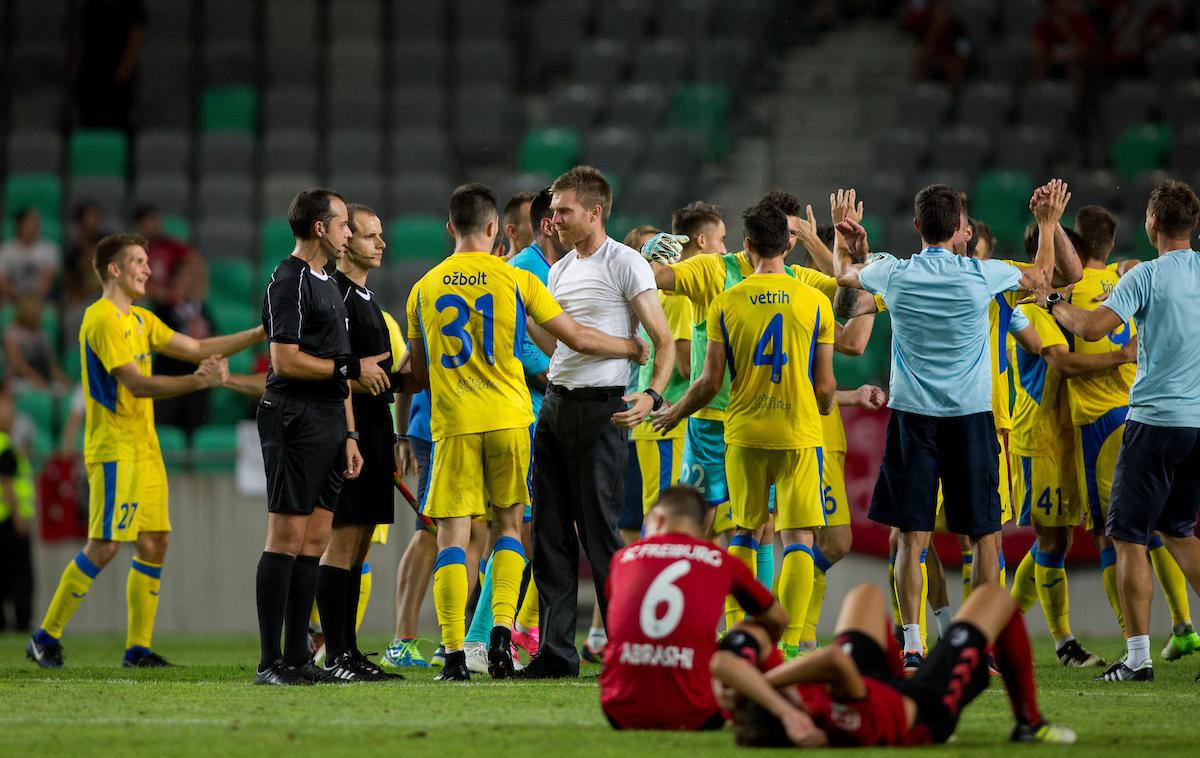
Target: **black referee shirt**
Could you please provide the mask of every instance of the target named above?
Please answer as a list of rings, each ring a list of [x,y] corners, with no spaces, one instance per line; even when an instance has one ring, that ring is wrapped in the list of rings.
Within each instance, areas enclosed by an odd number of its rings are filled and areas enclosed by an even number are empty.
[[[264,297],[262,320],[269,341],[284,344],[297,344],[302,352],[324,360],[351,356],[346,307],[332,274],[320,274],[313,271],[307,263],[294,256],[289,256],[276,267]],[[296,380],[279,377],[269,366],[265,389],[296,396],[318,399],[343,400],[348,396],[348,385],[344,377],[315,380]]]
[[[375,295],[368,289],[358,285],[339,270],[333,276],[341,294],[347,315],[351,353],[357,359],[383,354],[391,350],[388,330]],[[393,400],[392,392],[384,392],[377,396],[359,394],[352,396],[357,419],[360,408],[383,408],[383,413],[388,413],[387,407]],[[391,362],[395,355],[382,363],[385,370],[390,369]]]

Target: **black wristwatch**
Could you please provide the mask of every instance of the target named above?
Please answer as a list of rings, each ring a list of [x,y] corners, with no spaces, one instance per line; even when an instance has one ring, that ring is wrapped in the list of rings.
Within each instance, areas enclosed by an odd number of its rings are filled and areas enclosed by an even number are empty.
[[[360,436],[357,431],[346,431],[346,439],[349,440],[360,441]]]
[[[650,388],[648,388],[643,392],[653,400],[652,410],[655,411],[659,410],[662,406],[664,401],[663,397],[657,392]]]
[[[1066,299],[1058,292],[1056,291],[1049,294],[1046,299],[1045,308],[1049,313],[1053,311],[1054,306],[1064,301]]]

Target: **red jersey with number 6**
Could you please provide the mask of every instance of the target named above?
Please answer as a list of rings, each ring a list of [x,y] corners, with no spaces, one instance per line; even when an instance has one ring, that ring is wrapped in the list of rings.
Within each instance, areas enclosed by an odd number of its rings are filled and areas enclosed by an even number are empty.
[[[719,710],[712,691],[709,663],[716,648],[715,634],[726,596],[732,594],[752,616],[764,612],[774,602],[771,594],[740,561],[707,541],[680,534],[667,534],[641,540],[615,553],[606,590],[609,598],[606,623],[608,638],[600,680],[602,708],[613,722],[625,729],[695,730],[714,717]]]

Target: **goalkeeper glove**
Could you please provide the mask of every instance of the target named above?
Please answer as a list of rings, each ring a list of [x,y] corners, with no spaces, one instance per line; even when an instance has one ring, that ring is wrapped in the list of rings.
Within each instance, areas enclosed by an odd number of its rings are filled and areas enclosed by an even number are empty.
[[[659,263],[665,265],[669,265],[679,259],[684,245],[689,241],[689,237],[685,235],[677,235],[660,232],[651,237],[642,247],[640,252],[644,258],[653,263]]]

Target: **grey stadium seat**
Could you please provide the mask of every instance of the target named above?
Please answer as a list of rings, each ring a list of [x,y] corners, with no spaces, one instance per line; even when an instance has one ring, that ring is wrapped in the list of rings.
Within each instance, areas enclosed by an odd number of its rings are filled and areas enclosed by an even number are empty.
[[[1052,129],[1066,129],[1074,114],[1074,96],[1070,86],[1066,82],[1049,80],[1029,85],[1021,89],[1018,111],[1018,121],[1027,125],[1041,126]]]
[[[631,129],[615,126],[605,128],[585,135],[582,151],[584,161],[615,177],[619,181],[628,176],[641,156],[642,141],[637,132]]]
[[[1076,210],[1086,205],[1094,204],[1103,206],[1112,210],[1116,203],[1116,187],[1120,182],[1112,172],[1105,170],[1095,170],[1075,173],[1069,173],[1063,177],[1068,183],[1072,195],[1071,206]]]
[[[254,169],[254,159],[255,151],[254,138],[249,134],[233,132],[208,132],[200,135],[197,162],[197,171],[201,176],[220,174],[241,174]]]
[[[262,143],[262,159],[261,168],[264,175],[287,173],[303,173],[316,174],[318,170],[318,140],[315,132],[307,129],[282,129],[264,133]]]
[[[139,174],[148,174],[181,171],[187,171],[191,165],[192,136],[190,130],[164,128],[143,130],[138,136],[134,146],[135,171]]]
[[[929,133],[924,130],[902,126],[883,133],[876,141],[874,149],[874,165],[909,174],[921,167],[924,163],[929,149]]]
[[[269,47],[291,48],[301,52],[318,41],[319,0],[266,0],[263,23],[265,38]]]
[[[383,4],[377,0],[340,0],[330,8],[328,21],[331,31],[331,39],[335,41],[356,41],[377,43],[381,40],[384,27],[383,16]]]
[[[1045,172],[1054,156],[1054,142],[1053,133],[1044,128],[1031,126],[1019,126],[1014,128],[1004,129],[998,136],[995,158],[995,165],[1006,170],[1021,170],[1035,177],[1041,176]]]
[[[373,172],[337,172],[328,174],[327,185],[334,188],[346,198],[347,202],[363,204],[372,208],[382,218],[387,218],[385,183],[382,174]]]
[[[371,172],[381,170],[383,163],[382,140],[377,130],[336,130],[329,134],[326,142],[325,165],[326,172],[330,173]]]
[[[201,219],[210,219],[215,217],[252,219],[253,215],[254,184],[249,174],[241,176],[220,175],[200,178],[197,197],[199,210],[197,216]]]
[[[1100,126],[1107,141],[1115,138],[1131,127],[1147,123],[1158,106],[1158,93],[1155,88],[1147,87],[1144,82],[1124,81],[1117,83],[1109,93],[1102,97],[1099,106]]]
[[[291,172],[286,173],[266,175],[261,185],[260,200],[260,218],[286,217],[289,205],[297,193],[303,189],[315,187],[320,185],[316,173]]]
[[[265,58],[266,80],[271,86],[310,86],[317,81],[319,73],[319,58],[308,50],[297,50],[289,46],[272,44],[268,46],[264,54]]]
[[[453,117],[453,131],[455,143],[460,156],[467,160],[493,164],[507,163],[511,161],[517,126],[512,99],[510,95],[493,87],[464,87],[456,90]]]
[[[389,108],[390,125],[392,129],[421,129],[428,128],[445,130],[447,123],[447,104],[445,90],[437,87],[419,86],[403,86],[395,89],[391,92]]]
[[[384,91],[379,88],[365,88],[360,90],[339,91],[335,97],[335,104],[327,113],[327,128],[334,130],[353,129],[382,130],[383,126],[384,110]]]
[[[632,66],[632,79],[635,83],[654,84],[669,86],[677,84],[687,76],[691,67],[691,50],[685,43],[672,39],[660,39],[633,57]]]
[[[574,81],[606,90],[614,86],[618,80],[629,54],[627,47],[621,43],[603,39],[590,42],[581,53],[575,56]]]
[[[216,261],[223,260],[252,260],[256,259],[256,228],[254,224],[238,217],[227,218],[213,217],[205,220],[196,227],[196,247],[205,258]]]
[[[73,207],[81,201],[88,200],[97,202],[103,207],[114,210],[119,210],[124,208],[126,200],[126,183],[122,177],[104,176],[78,176],[70,179],[67,196],[67,208]]]
[[[983,81],[968,84],[959,102],[957,114],[957,123],[989,128],[994,130],[1002,126],[1007,120],[1013,108],[1015,98],[1012,86],[1008,83]]]
[[[202,80],[206,86],[236,84],[255,84],[259,77],[256,54],[258,47],[240,40],[211,41],[203,46],[201,58],[202,64]]]
[[[331,106],[335,105],[339,95],[346,92],[380,87],[382,83],[384,58],[382,44],[355,40],[342,40],[331,43],[328,54],[326,83],[328,87]]]
[[[513,15],[512,3],[508,0],[456,0],[452,5],[454,11],[453,18],[455,33],[460,39],[468,38],[473,32],[482,36],[507,37],[512,25]]]
[[[240,41],[250,45],[257,36],[258,13],[259,3],[242,0],[206,0],[202,5],[202,15],[203,37],[205,44],[216,40],[231,41]]]
[[[991,142],[988,132],[980,128],[969,126],[960,126],[938,132],[931,141],[930,148],[931,165],[934,170],[960,170],[974,175],[980,170],[991,155]]]
[[[899,102],[899,117],[897,123],[903,126],[918,129],[930,129],[940,126],[944,121],[949,110],[952,98],[949,88],[945,84],[926,82],[915,86],[906,96],[902,96]]]
[[[1200,66],[1200,44],[1194,36],[1179,34],[1149,51],[1150,66],[1154,82],[1176,82],[1189,80],[1197,74]]]
[[[618,203],[624,216],[639,216],[643,215],[659,218],[669,218],[672,211],[683,204],[682,192],[683,186],[679,178],[674,174],[645,172],[630,178],[626,184]]]
[[[444,175],[412,173],[404,176],[394,177],[388,184],[388,197],[386,205],[392,215],[432,215],[444,218],[447,211],[449,197],[454,188]]]
[[[8,173],[40,172],[58,174],[62,168],[63,156],[63,139],[58,132],[50,130],[16,131],[9,135],[7,146],[7,160],[4,167]]]
[[[56,130],[61,128],[64,116],[65,98],[63,91],[57,87],[24,90],[10,98],[10,110],[9,125],[11,129],[28,130],[40,129]]]
[[[55,3],[42,0],[12,0],[11,5],[13,40],[53,44],[64,46],[68,35],[67,11],[69,7],[68,3]]]
[[[1141,173],[1131,181],[1123,182],[1117,189],[1117,203],[1123,216],[1140,221],[1144,215],[1151,192],[1159,185],[1171,177],[1167,172],[1159,170],[1153,170]]]
[[[132,198],[134,204],[151,203],[158,207],[164,215],[190,216],[192,209],[190,180],[185,173],[167,173],[155,174],[151,173],[138,176],[133,187]]]
[[[32,40],[27,42],[14,43],[12,54],[12,62],[6,73],[6,79],[16,84],[19,89],[26,89],[30,87],[51,86],[64,87],[69,83],[68,56],[65,44],[60,41],[50,41]]]
[[[411,129],[392,131],[388,152],[389,160],[388,171],[393,176],[411,172],[446,174],[450,173],[451,164],[448,139],[444,132],[437,130]]]
[[[689,180],[699,175],[702,167],[704,145],[703,138],[693,131],[673,128],[656,130],[651,136],[646,153],[642,160],[643,170],[663,173],[675,171],[682,177]]]
[[[270,130],[300,129],[316,131],[318,125],[317,112],[317,95],[315,87],[302,85],[286,85],[265,88],[262,100],[263,129]]]
[[[665,116],[670,99],[663,87],[645,84],[634,84],[614,92],[608,112],[609,122],[615,125],[632,128],[645,132],[659,126]]]
[[[650,16],[651,4],[643,0],[616,0],[606,3],[602,13],[597,14],[595,35],[599,38],[616,40],[626,43],[631,43],[641,38],[646,29]]]
[[[461,86],[487,85],[511,89],[516,81],[515,53],[512,45],[506,40],[485,40],[468,44],[460,44],[454,54],[456,82]]]
[[[864,186],[863,197],[873,211],[877,210],[882,213],[891,213],[900,211],[910,204],[912,197],[912,189],[909,185],[907,175],[898,171],[883,168],[886,164],[877,163],[878,169],[872,172]]]
[[[430,87],[444,85],[448,78],[449,55],[448,50],[439,39],[415,41],[393,44],[389,66],[392,82],[398,86],[414,85]]]
[[[548,119],[551,124],[570,127],[582,133],[590,129],[596,124],[599,113],[603,111],[605,93],[601,88],[582,84],[572,84],[552,95],[549,101],[550,111]]]
[[[1162,105],[1163,117],[1178,130],[1183,128],[1200,120],[1200,80],[1181,83],[1171,90]]]
[[[196,28],[193,3],[189,0],[154,0],[152,13],[148,14],[147,37],[162,40],[168,40],[178,45],[191,44]]]
[[[1172,148],[1172,165],[1178,172],[1195,169],[1200,166],[1200,124],[1192,124],[1186,127],[1180,128],[1175,132]]]
[[[440,39],[444,37],[446,26],[445,6],[440,3],[433,3],[426,0],[391,0],[389,9],[390,29],[396,42],[416,40]]]

